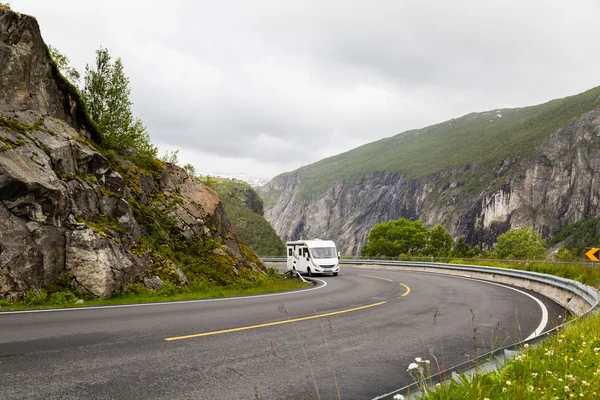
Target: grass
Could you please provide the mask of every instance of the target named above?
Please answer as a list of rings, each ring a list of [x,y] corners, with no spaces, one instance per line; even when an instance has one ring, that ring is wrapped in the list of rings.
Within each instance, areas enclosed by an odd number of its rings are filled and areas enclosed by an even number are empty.
[[[436,385],[436,390],[419,398],[436,400],[455,399],[556,399],[581,398],[586,399],[598,398],[600,391],[600,315],[592,315],[562,328],[553,336],[535,346],[524,345],[522,352],[497,371],[476,375],[469,379],[463,374],[459,379]]]
[[[596,264],[589,262],[553,262],[549,261],[493,260],[481,260],[471,259],[469,260],[451,260],[450,263],[463,264],[468,264],[522,270],[553,275],[578,281],[584,284],[600,289],[600,267]]]
[[[38,309],[64,308],[148,303],[193,300],[256,295],[266,293],[280,292],[304,288],[310,285],[295,279],[287,279],[274,272],[270,272],[266,275],[260,277],[253,281],[241,279],[230,285],[220,286],[199,280],[192,283],[188,286],[178,286],[168,281],[164,282],[162,287],[157,290],[148,289],[139,283],[128,284],[120,291],[105,299],[91,299],[83,293],[64,289],[49,293],[53,290],[42,289],[38,291],[30,290],[21,301],[12,303],[7,300],[0,300],[0,311],[12,311]]]
[[[409,372],[424,394],[419,399],[441,400],[452,399],[540,399],[597,398],[600,390],[600,314],[596,313],[573,321],[569,324],[563,325],[555,335],[549,337],[535,346],[523,345],[521,353],[509,361],[501,368],[493,372],[470,375],[461,374],[458,378],[435,385],[435,390],[426,390],[425,385],[431,387],[431,364],[428,360],[409,365]],[[451,263],[470,264],[531,271],[569,278],[600,289],[600,268],[595,264],[588,263],[540,262],[501,260],[452,260]]]

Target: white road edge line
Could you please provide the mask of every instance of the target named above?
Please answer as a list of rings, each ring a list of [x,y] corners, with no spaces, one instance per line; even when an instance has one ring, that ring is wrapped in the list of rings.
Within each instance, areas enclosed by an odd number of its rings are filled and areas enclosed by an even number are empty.
[[[12,311],[0,312],[0,315],[8,315],[32,313],[57,312],[77,311],[107,309],[141,307],[165,305],[170,305],[196,303],[224,301],[245,300],[249,299],[269,297],[301,293],[321,289],[328,285],[326,282],[320,279],[311,278],[322,283],[322,285],[313,288],[297,290],[289,292],[285,292],[248,296],[224,298],[210,299],[190,300],[186,300],[167,302],[143,303],[135,304],[101,306],[78,307],[57,309],[34,310]]]
[[[542,311],[542,318],[540,323],[536,330],[527,337],[524,341],[528,341],[540,335],[544,330],[548,322],[548,311],[546,307],[539,299],[532,295],[509,285],[502,284],[494,282],[472,278],[462,277],[457,277],[457,278],[477,281],[486,283],[510,289],[525,295],[529,297],[535,301],[540,307]]]
[[[457,276],[455,275],[437,274],[435,272],[417,271],[411,271],[413,272],[431,274],[438,275],[442,275],[455,278],[475,281],[485,283],[502,287],[510,289],[525,295],[535,300],[540,307],[542,311],[542,318],[540,323],[536,330],[523,341],[528,341],[540,335],[544,330],[548,322],[548,311],[545,305],[538,299],[536,297],[529,294],[512,286],[489,281],[487,280],[472,278]]]
[[[540,323],[536,330],[527,337],[524,341],[528,341],[540,335],[544,330],[548,322],[548,311],[546,307],[539,299],[532,295],[516,288],[512,286],[489,281],[487,280],[472,278],[449,275],[445,275],[456,278],[475,281],[485,283],[502,287],[510,289],[525,295],[529,297],[535,301],[540,307],[542,311],[542,318]]]

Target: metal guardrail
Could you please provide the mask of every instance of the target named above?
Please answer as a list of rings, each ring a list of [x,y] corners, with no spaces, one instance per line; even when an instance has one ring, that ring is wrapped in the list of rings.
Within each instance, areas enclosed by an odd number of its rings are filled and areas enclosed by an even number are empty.
[[[486,273],[494,275],[499,275],[528,280],[563,289],[583,299],[589,304],[591,309],[598,305],[600,298],[597,292],[592,288],[573,280],[551,275],[528,271],[513,269],[483,266],[477,266],[465,264],[453,264],[422,262],[396,261],[360,260],[341,260],[340,263],[349,264],[383,265],[394,266],[425,267],[435,269],[446,269],[468,271],[480,273]]]
[[[497,275],[536,282],[549,286],[562,289],[584,300],[590,306],[581,316],[588,314],[597,309],[600,302],[600,297],[594,288],[582,284],[576,281],[556,276],[529,271],[483,266],[477,266],[465,264],[453,264],[425,262],[373,260],[349,260],[341,259],[340,264],[395,266],[436,269],[442,273],[446,270],[453,270]],[[508,360],[514,356],[524,343],[533,343],[543,340],[555,330],[561,328],[559,326],[533,339],[516,343],[493,351],[429,377],[428,384],[432,385],[450,378],[456,378],[460,372],[469,375],[501,367]],[[401,394],[407,399],[421,394],[419,386],[423,387],[423,382],[417,382],[378,397],[372,400],[392,399],[397,394]],[[286,262],[286,258],[272,257],[262,258],[263,262]]]
[[[580,297],[590,305],[590,310],[598,305],[600,298],[599,294],[592,288],[573,280],[547,274],[523,270],[463,264],[452,264],[428,262],[398,261],[372,260],[348,260],[342,259],[339,264],[370,265],[395,266],[414,267],[416,268],[423,267],[435,269],[446,269],[466,271],[496,275],[500,275],[537,282],[547,285],[560,288],[569,292],[576,296]],[[286,258],[276,257],[262,258],[263,262],[286,262]]]

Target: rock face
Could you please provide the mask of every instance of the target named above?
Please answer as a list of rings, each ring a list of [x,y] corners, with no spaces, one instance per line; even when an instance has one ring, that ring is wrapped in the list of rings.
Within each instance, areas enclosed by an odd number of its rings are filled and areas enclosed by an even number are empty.
[[[546,237],[556,233],[566,225],[599,215],[600,189],[597,179],[600,173],[600,111],[593,111],[584,115],[555,132],[549,139],[537,143],[535,156],[517,157],[500,162],[491,172],[479,165],[473,164],[411,180],[393,172],[376,172],[365,176],[356,183],[339,182],[329,187],[323,195],[305,196],[300,189],[302,176],[300,171],[280,175],[261,188],[260,192],[266,203],[276,204],[265,212],[265,216],[283,240],[318,237],[335,240],[343,253],[358,255],[370,230],[376,223],[400,218],[419,219],[429,226],[440,223],[457,237],[463,235],[469,244],[490,248],[498,235],[512,228],[531,225]],[[472,176],[488,183],[483,192],[471,193],[467,187]]]
[[[180,250],[202,244],[211,255],[214,248],[220,251],[224,267],[219,273],[234,278],[242,271],[244,276],[262,273],[264,267],[253,253],[238,241],[216,193],[196,180],[192,179],[179,166],[158,164],[154,170],[142,172],[132,164],[115,156],[110,160],[100,153],[94,142],[99,140],[98,134],[87,118],[76,92],[59,74],[49,58],[35,19],[0,8],[0,297],[19,298],[29,289],[37,289],[57,281],[67,273],[74,286],[99,297],[109,296],[126,282],[133,280],[146,281],[153,287],[163,280],[154,273],[170,274],[180,283],[187,283],[187,277],[179,268],[144,245],[150,234],[165,231],[168,235],[164,239],[167,245]],[[182,238],[181,243],[173,243],[173,237]],[[160,225],[163,220],[168,221],[168,226]]]

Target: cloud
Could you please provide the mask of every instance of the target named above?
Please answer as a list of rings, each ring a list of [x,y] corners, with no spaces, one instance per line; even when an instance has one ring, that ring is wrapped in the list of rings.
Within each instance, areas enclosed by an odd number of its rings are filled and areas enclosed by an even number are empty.
[[[499,108],[532,105],[579,92],[598,85],[596,39],[600,37],[599,2],[584,0],[567,4],[559,0],[519,1],[342,1],[338,0],[295,2],[267,1],[127,1],[84,2],[72,0],[13,0],[13,8],[37,16],[46,40],[67,55],[80,70],[93,61],[95,49],[105,45],[114,57],[121,57],[131,81],[134,110],[147,126],[153,141],[163,149],[179,148],[200,173],[244,173],[270,177],[375,140],[473,112]]]

